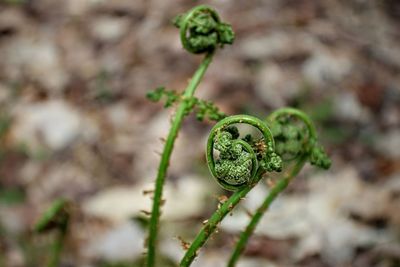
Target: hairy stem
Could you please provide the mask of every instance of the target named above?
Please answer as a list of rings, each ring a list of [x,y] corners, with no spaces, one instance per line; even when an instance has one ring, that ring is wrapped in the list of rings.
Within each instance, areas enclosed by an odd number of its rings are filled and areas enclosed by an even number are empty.
[[[233,209],[262,178],[265,171],[261,168],[259,168],[255,176],[253,183],[244,188],[237,191],[225,202],[216,210],[207,222],[200,231],[180,262],[180,267],[185,267],[190,266],[193,261],[196,257],[200,248],[205,244],[208,239],[214,232],[220,223],[225,217],[228,213],[232,212]]]
[[[290,172],[277,182],[275,186],[271,189],[268,195],[260,207],[256,211],[246,228],[240,235],[239,239],[232,253],[227,266],[230,267],[234,267],[236,264],[240,256],[244,250],[247,243],[250,237],[253,233],[260,220],[271,204],[282,191],[286,189],[286,188],[294,177],[298,174],[304,165],[306,161],[307,157],[302,155],[297,161],[293,167]]]
[[[156,179],[153,203],[150,221],[148,242],[147,261],[146,267],[153,267],[155,264],[155,256],[159,221],[162,198],[163,187],[166,174],[174,144],[176,138],[187,109],[188,103],[187,101],[181,101],[178,107],[174,118],[167,138],[165,144],[158,170],[157,178]],[[183,95],[184,98],[188,99],[192,97],[198,85],[205,73],[213,57],[213,52],[207,53],[188,85]]]

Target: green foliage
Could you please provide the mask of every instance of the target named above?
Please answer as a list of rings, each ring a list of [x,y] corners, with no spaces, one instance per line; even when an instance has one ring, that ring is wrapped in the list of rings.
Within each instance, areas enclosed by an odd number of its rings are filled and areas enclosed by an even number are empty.
[[[181,267],[190,266],[198,252],[215,230],[217,226],[224,218],[261,179],[266,172],[282,171],[282,157],[289,155],[284,161],[296,161],[293,168],[277,182],[251,219],[249,224],[241,235],[228,263],[230,267],[235,265],[247,242],[263,215],[274,200],[289,184],[302,168],[307,160],[319,167],[327,169],[330,165],[330,161],[323,149],[317,142],[316,130],[310,118],[302,111],[291,108],[282,108],[271,113],[265,123],[254,117],[246,115],[239,115],[227,117],[216,124],[211,131],[208,141],[206,155],[210,171],[218,183],[224,188],[235,192],[210,218],[198,234],[181,261]],[[239,139],[239,134],[237,128],[231,125],[237,123],[244,123],[256,127],[262,134],[262,138],[257,140],[256,137],[248,134],[243,139]],[[214,150],[219,151],[218,159],[214,160]],[[272,129],[268,128],[268,124]]]
[[[149,226],[150,230],[146,263],[147,267],[153,267],[155,263],[156,244],[163,185],[174,143],[184,117],[193,112],[200,121],[206,119],[218,122],[212,129],[208,138],[206,156],[209,169],[216,182],[223,188],[235,192],[227,200],[219,205],[217,209],[205,223],[180,262],[181,267],[189,266],[198,254],[199,250],[213,233],[219,224],[263,177],[268,172],[282,172],[284,161],[295,161],[294,167],[273,187],[263,203],[257,210],[249,225],[243,233],[228,264],[234,266],[249,237],[253,232],[258,222],[274,199],[286,188],[291,180],[302,168],[306,161],[321,168],[327,169],[332,163],[322,147],[318,142],[315,128],[309,117],[301,111],[293,108],[285,108],[272,112],[265,122],[253,116],[243,115],[227,116],[222,112],[210,101],[200,100],[193,95],[210,62],[216,48],[232,43],[235,37],[230,25],[220,21],[218,14],[212,8],[205,6],[198,6],[186,13],[179,15],[174,19],[174,23],[180,30],[180,37],[184,48],[191,53],[206,53],[206,56],[183,93],[161,87],[147,93],[147,98],[153,102],[163,101],[165,108],[176,106],[176,112],[163,151],[156,180],[153,205]],[[261,137],[247,133],[242,139],[236,124],[246,124],[255,128],[261,133]]]
[[[225,189],[233,191],[239,190],[247,186],[252,183],[258,170],[265,172],[280,171],[282,167],[282,162],[279,156],[275,152],[275,146],[272,133],[264,122],[252,116],[244,115],[236,115],[227,117],[218,122],[212,129],[209,136],[207,146],[207,163],[212,174],[218,183]],[[247,124],[257,129],[263,136],[258,139],[248,134],[243,140],[239,138],[240,134],[237,128],[233,124]],[[217,159],[214,158],[214,149],[220,152]]]
[[[311,149],[310,155],[310,159],[309,159],[311,164],[321,168],[324,169],[329,169],[331,165],[331,161],[327,154],[326,153],[323,147],[318,145],[314,145]]]
[[[173,91],[167,91],[162,87],[148,93],[147,96],[150,100],[155,102],[160,100],[164,97],[166,100],[164,106],[169,107],[176,103],[177,107],[174,117],[171,124],[171,128],[166,139],[157,174],[153,199],[153,203],[149,227],[149,236],[147,244],[148,250],[147,249],[146,267],[154,267],[156,260],[156,252],[159,218],[161,213],[163,186],[174,144],[184,117],[188,115],[194,109],[196,109],[196,119],[201,120],[207,118],[211,120],[218,120],[226,116],[218,110],[213,103],[199,100],[193,96],[212,59],[217,47],[221,47],[225,44],[231,44],[234,39],[234,33],[229,25],[220,21],[218,14],[215,10],[207,6],[197,6],[188,12],[177,17],[174,22],[176,26],[180,29],[180,36],[183,47],[188,51],[196,54],[205,53],[203,60],[190,81],[184,92],[180,95]]]
[[[56,199],[51,205],[44,213],[34,226],[34,230],[39,233],[46,232],[55,229],[62,229],[62,230],[66,229],[69,219],[69,205],[67,201],[63,199]]]
[[[331,161],[327,155],[323,147],[318,143],[315,126],[313,124],[310,118],[303,112],[297,109],[291,108],[283,108],[275,111],[268,117],[269,125],[271,125],[274,138],[276,142],[277,152],[284,160],[289,161],[296,159],[303,155],[307,155],[310,163],[323,169],[327,169],[331,166]]]
[[[196,109],[196,117],[199,121],[203,121],[205,117],[206,118],[212,121],[219,121],[227,116],[226,115],[226,114],[220,111],[219,111],[218,107],[216,107],[214,103],[210,101],[207,101],[196,99],[195,105]]]
[[[153,102],[158,102],[164,100],[164,108],[168,108],[179,102],[185,101],[186,107],[184,115],[187,115],[193,112],[195,113],[197,120],[202,121],[206,118],[212,121],[218,121],[226,117],[226,114],[222,112],[217,108],[213,102],[209,101],[201,100],[193,96],[191,97],[185,97],[174,90],[166,90],[165,87],[159,87],[146,93],[146,97]]]
[[[271,123],[271,127],[273,134],[275,142],[276,140],[277,153],[283,157],[283,159],[288,160],[295,158],[304,150],[305,143],[303,141],[306,136],[306,129],[303,127],[297,127],[291,123],[288,117],[280,117]]]
[[[166,108],[170,107],[180,99],[182,97],[177,93],[178,92],[165,90],[165,87],[159,87],[152,91],[149,91],[146,96],[149,100],[153,102],[157,102],[161,100],[164,96],[165,99],[165,102],[164,107]]]
[[[251,176],[252,160],[250,153],[246,151],[240,143],[235,142],[235,139],[233,139],[232,134],[226,131],[222,131],[221,133],[217,134],[215,144],[215,149],[220,151],[220,156],[215,165],[215,170],[218,177],[222,177],[228,184],[233,185],[240,185],[246,183],[250,180]]]
[[[56,267],[60,265],[61,253],[63,249],[65,240],[67,233],[70,217],[70,204],[67,200],[63,199],[56,199],[52,204],[44,213],[34,226],[34,230],[38,233],[46,233],[52,231],[56,234],[55,239],[53,243],[50,248],[51,251],[50,258],[47,265],[49,267]]]
[[[276,143],[276,151],[286,162],[295,161],[293,167],[287,172],[288,174],[279,179],[275,186],[271,188],[270,192],[251,218],[249,223],[243,232],[241,233],[228,262],[228,267],[234,267],[245,247],[248,240],[253,233],[257,225],[262,217],[276,197],[288,186],[290,182],[301,170],[307,160],[312,164],[324,169],[329,169],[331,162],[324,150],[317,142],[317,138],[315,126],[309,117],[303,112],[297,109],[291,108],[283,108],[275,111],[270,114],[267,119],[268,123],[271,127],[273,136]]]
[[[181,39],[184,46],[189,52],[196,53],[212,52],[217,46],[223,47],[226,44],[232,44],[235,38],[235,35],[230,25],[226,23],[221,22],[217,13],[212,9],[206,6],[198,6],[186,13],[176,16],[173,21],[174,25],[181,30]]]
[[[266,157],[263,158],[262,163],[263,168],[268,172],[274,172],[272,171],[281,172],[282,170],[282,160],[281,156],[274,151],[273,152],[270,148],[271,146],[269,145],[269,153],[266,154]]]

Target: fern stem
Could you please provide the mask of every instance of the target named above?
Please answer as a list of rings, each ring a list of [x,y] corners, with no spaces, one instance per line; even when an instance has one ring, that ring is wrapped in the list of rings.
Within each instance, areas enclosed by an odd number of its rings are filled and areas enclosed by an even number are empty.
[[[256,211],[246,228],[240,235],[239,239],[232,253],[227,266],[230,267],[234,267],[236,264],[240,256],[244,250],[249,239],[255,230],[262,217],[265,213],[271,204],[282,191],[286,189],[286,188],[294,177],[298,174],[304,165],[307,159],[307,156],[303,156],[298,159],[293,167],[289,173],[283,178],[279,180],[273,188],[272,188],[262,204]]]
[[[262,178],[265,171],[263,168],[259,168],[255,176],[253,183],[248,186],[241,189],[232,194],[230,198],[219,207],[212,215],[206,224],[205,224],[196,237],[182,259],[179,267],[186,267],[190,266],[193,261],[196,257],[200,248],[205,244],[208,239],[215,231],[219,224],[224,218],[228,213],[232,212],[233,209]]]
[[[149,232],[147,256],[147,267],[153,267],[155,264],[155,259],[157,240],[159,219],[162,200],[163,187],[165,178],[169,164],[170,158],[177,135],[188,107],[188,101],[181,101],[178,107],[167,138],[165,144],[158,170],[155,186],[153,203],[150,221]],[[184,98],[189,98],[193,96],[195,91],[206,71],[213,57],[214,52],[208,52],[205,56],[189,83],[183,95]]]

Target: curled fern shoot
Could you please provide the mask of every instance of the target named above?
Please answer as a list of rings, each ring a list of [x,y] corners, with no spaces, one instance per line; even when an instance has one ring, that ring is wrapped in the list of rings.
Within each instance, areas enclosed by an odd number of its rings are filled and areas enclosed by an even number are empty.
[[[159,101],[164,94],[168,97],[165,106],[170,106],[177,101],[178,105],[173,119],[169,133],[166,139],[159,166],[155,184],[152,209],[149,227],[149,236],[147,242],[147,250],[146,267],[154,267],[156,258],[156,250],[160,211],[162,204],[162,200],[163,186],[175,140],[182,123],[184,117],[192,110],[195,103],[194,93],[211,62],[216,49],[226,44],[231,44],[234,39],[234,33],[229,25],[221,21],[216,11],[208,6],[198,6],[188,12],[177,17],[174,23],[180,30],[180,35],[183,46],[187,51],[196,54],[205,53],[204,59],[194,74],[183,94],[176,97],[174,93],[169,93],[162,89],[147,95],[152,101]],[[197,117],[200,119],[205,117],[209,113],[215,118],[225,117],[223,113],[216,117],[215,109],[208,108],[212,113],[203,110]],[[199,104],[199,107],[203,106]]]
[[[271,132],[264,122],[254,117],[246,115],[230,116],[218,122],[212,129],[208,138],[206,155],[209,168],[211,173],[216,180],[218,184],[222,186],[225,190],[235,191],[245,187],[253,181],[259,167],[268,171],[280,171],[282,167],[282,162],[279,156],[275,153],[274,140]],[[240,139],[238,130],[233,124],[247,124],[252,126],[259,130],[262,136],[258,141],[253,140],[249,143],[244,139]],[[214,154],[214,149],[219,151],[219,158],[215,161]],[[261,151],[255,144],[263,144]]]
[[[253,215],[245,230],[241,233],[239,238],[228,262],[228,267],[234,267],[243,251],[250,237],[253,233],[262,217],[265,213],[271,204],[282,191],[285,190],[291,181],[301,170],[307,161],[314,165],[323,169],[329,169],[331,162],[324,150],[317,142],[317,135],[315,127],[310,118],[302,111],[292,108],[283,108],[277,110],[269,115],[267,119],[268,123],[271,127],[274,139],[276,143],[277,153],[288,163],[292,162],[292,167],[288,170],[284,174],[270,191],[268,195]],[[293,119],[299,120],[303,125],[294,122]]]
[[[181,261],[180,266],[185,267],[190,266],[201,248],[215,231],[220,223],[261,179],[266,172],[280,171],[282,167],[282,162],[279,156],[275,152],[275,145],[272,133],[266,124],[262,121],[254,117],[246,115],[234,115],[226,118],[217,123],[212,129],[208,138],[206,155],[209,168],[211,173],[219,185],[228,190],[235,191],[228,200],[223,203],[212,215],[206,222],[185,254]],[[257,139],[252,136],[247,136],[241,140],[238,129],[234,124],[247,124],[256,128],[261,134],[261,138]],[[216,160],[214,156],[215,149],[220,154]],[[261,142],[265,146],[258,146]]]
[[[52,231],[56,231],[56,236],[51,248],[51,256],[47,266],[50,267],[55,267],[59,266],[60,262],[60,258],[68,228],[70,216],[69,212],[70,204],[66,200],[62,199],[58,199],[52,203],[51,207],[45,212],[35,225],[33,230],[39,233],[44,233]]]
[[[234,33],[230,25],[225,23],[221,22],[218,13],[213,9],[204,5],[196,7],[184,14],[179,15],[174,19],[174,23],[180,30],[180,35],[181,41],[185,49],[190,52],[195,54],[200,53],[210,52],[219,46],[221,47],[225,44],[232,44],[235,37]]]

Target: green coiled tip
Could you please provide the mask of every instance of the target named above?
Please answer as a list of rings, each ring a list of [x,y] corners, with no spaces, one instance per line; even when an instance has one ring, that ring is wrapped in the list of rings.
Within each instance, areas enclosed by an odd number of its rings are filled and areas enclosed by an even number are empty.
[[[226,190],[235,191],[252,184],[255,176],[258,170],[266,171],[270,172],[275,171],[281,171],[282,167],[282,160],[275,150],[274,142],[271,131],[264,122],[254,117],[246,115],[235,115],[223,119],[216,124],[211,131],[207,145],[207,160],[211,173],[218,183]],[[240,138],[240,134],[238,128],[233,124],[247,124],[252,126],[259,130],[262,135],[259,139],[250,135]],[[217,159],[214,159],[214,149],[219,152]]]
[[[250,180],[251,176],[252,166],[252,151],[246,151],[246,147],[242,143],[237,141],[229,131],[223,131],[218,133],[215,139],[215,149],[220,152],[219,158],[215,164],[215,171],[218,177],[223,177],[224,182],[230,185],[234,186],[241,185],[246,183]]]
[[[331,161],[322,146],[318,144],[315,126],[309,116],[300,110],[293,108],[281,108],[270,114],[267,119],[271,127],[276,144],[276,150],[278,154],[284,158],[284,160],[289,161],[304,155],[308,155],[309,162],[313,165],[327,170],[331,165]],[[300,125],[291,121],[292,116],[304,124]]]
[[[186,13],[176,16],[173,22],[176,27],[180,28],[180,37],[184,48],[188,51],[196,54],[210,52],[214,51],[218,46],[222,47],[226,44],[232,44],[235,38],[235,35],[232,29],[231,25],[220,21],[218,13],[212,8],[208,6],[202,5],[194,8]]]

